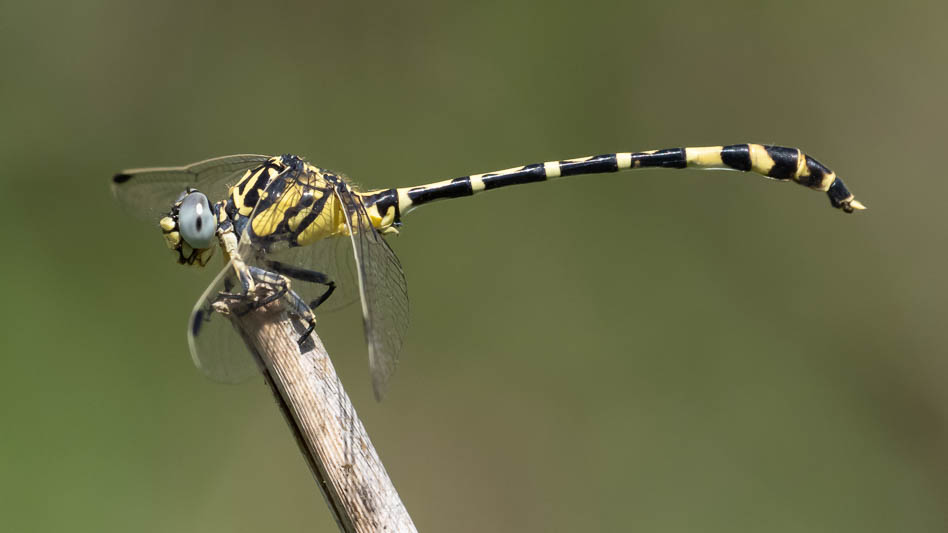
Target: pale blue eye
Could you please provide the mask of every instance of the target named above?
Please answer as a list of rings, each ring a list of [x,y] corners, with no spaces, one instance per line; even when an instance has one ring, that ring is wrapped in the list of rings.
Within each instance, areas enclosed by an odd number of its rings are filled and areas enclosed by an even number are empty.
[[[216,230],[216,219],[206,196],[202,193],[195,191],[186,195],[180,205],[178,216],[178,222],[180,234],[191,247],[197,249],[205,249],[210,247]]]

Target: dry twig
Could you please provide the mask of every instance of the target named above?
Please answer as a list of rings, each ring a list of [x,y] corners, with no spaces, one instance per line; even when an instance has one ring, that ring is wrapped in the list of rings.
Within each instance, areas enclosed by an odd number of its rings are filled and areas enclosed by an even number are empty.
[[[301,348],[296,341],[301,335],[278,301],[240,316],[231,315],[249,348],[256,354],[266,377],[320,488],[341,530],[345,532],[416,532],[415,528],[349,399],[345,392],[321,341],[315,334]]]

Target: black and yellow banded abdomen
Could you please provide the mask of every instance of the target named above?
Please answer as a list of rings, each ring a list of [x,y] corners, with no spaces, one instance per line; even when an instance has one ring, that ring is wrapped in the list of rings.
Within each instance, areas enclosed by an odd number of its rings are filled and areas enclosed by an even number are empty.
[[[755,144],[740,144],[725,146],[672,148],[640,152],[615,153],[519,166],[499,171],[460,177],[419,186],[384,190],[366,194],[364,199],[367,206],[376,206],[381,214],[395,208],[393,219],[398,222],[401,215],[421,205],[437,200],[467,196],[491,189],[576,175],[607,173],[643,168],[672,168],[723,169],[750,172],[781,181],[792,181],[813,189],[826,192],[833,207],[849,212],[866,208],[855,199],[835,173],[799,149]]]

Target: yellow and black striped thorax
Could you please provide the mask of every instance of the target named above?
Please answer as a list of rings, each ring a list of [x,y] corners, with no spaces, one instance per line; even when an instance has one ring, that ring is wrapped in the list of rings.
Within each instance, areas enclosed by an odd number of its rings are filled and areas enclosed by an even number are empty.
[[[241,179],[230,188],[227,198],[219,206],[220,222],[230,219],[238,235],[243,235],[245,230],[255,246],[267,248],[279,242],[292,246],[303,246],[330,236],[347,234],[345,215],[338,199],[338,194],[352,194],[344,180],[338,175],[307,163],[294,155],[284,155],[271,158],[262,165],[247,171]]]

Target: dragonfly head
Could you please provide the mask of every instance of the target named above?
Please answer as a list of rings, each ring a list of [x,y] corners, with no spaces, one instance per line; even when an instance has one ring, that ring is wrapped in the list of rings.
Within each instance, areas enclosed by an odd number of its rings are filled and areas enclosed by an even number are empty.
[[[217,227],[217,216],[205,195],[195,189],[187,188],[176,200],[169,213],[160,220],[159,224],[169,248],[176,253],[179,264],[205,266],[212,256],[214,249],[214,239]]]

